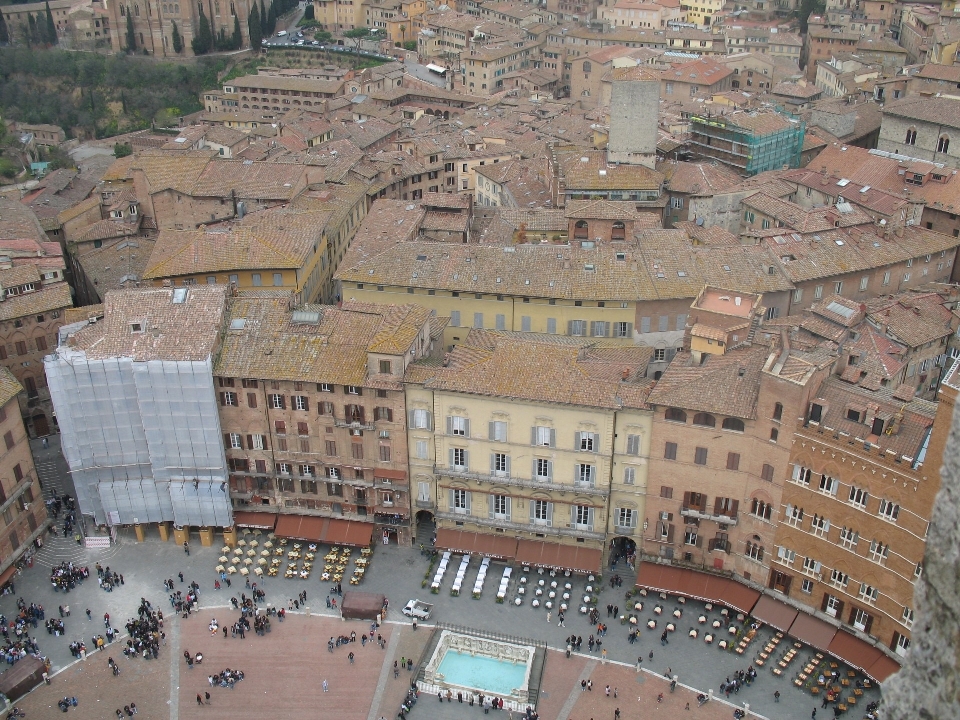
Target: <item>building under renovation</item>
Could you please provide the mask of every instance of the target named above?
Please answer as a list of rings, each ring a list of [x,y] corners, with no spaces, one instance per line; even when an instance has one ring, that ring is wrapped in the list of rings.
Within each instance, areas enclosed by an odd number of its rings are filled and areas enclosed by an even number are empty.
[[[750,176],[769,170],[799,167],[805,132],[805,122],[771,110],[762,112],[738,112],[728,115],[695,115],[690,117],[691,131],[690,147],[700,158],[712,158],[733,168],[742,174]]]
[[[52,399],[62,434],[62,448],[73,476],[81,513],[101,525],[172,522],[178,527],[231,527],[232,515],[226,484],[227,476],[211,362],[218,346],[228,289],[223,285],[115,291],[107,295],[102,316],[62,327],[58,350],[44,360]]]

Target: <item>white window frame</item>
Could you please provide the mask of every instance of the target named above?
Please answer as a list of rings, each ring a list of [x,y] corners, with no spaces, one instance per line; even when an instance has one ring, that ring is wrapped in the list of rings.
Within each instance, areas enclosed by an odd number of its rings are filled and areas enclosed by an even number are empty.
[[[274,393],[270,395],[271,409],[284,409],[283,395]]]
[[[469,514],[469,504],[468,491],[460,488],[454,488],[452,491],[452,504],[451,508],[452,512],[459,514]]]
[[[532,516],[534,525],[540,525],[549,526],[551,523],[550,517],[551,513],[551,501],[539,499],[530,500],[532,504]]]
[[[252,437],[252,443],[251,450],[263,450],[265,445],[265,435],[255,434]]]
[[[869,493],[867,490],[851,485],[850,492],[848,496],[848,503],[851,505],[860,509],[865,509],[869,500]]]
[[[229,436],[231,449],[242,449],[242,439],[240,433],[230,433]]]
[[[636,528],[638,514],[634,509],[630,508],[621,507],[619,508],[615,508],[615,516],[616,520],[615,524],[617,527]]]
[[[467,437],[467,432],[468,420],[461,416],[452,416],[451,421],[451,434],[460,437]]]
[[[841,527],[839,539],[839,544],[844,548],[855,551],[858,546],[859,540],[859,533],[854,529],[845,527]]]
[[[297,395],[293,397],[294,403],[294,409],[300,411],[306,411],[309,406],[308,397],[301,395]]]
[[[878,513],[878,515],[883,519],[893,523],[897,522],[900,510],[900,506],[893,502],[881,498]]]
[[[632,466],[624,466],[623,484],[628,485],[636,485],[636,467]]]

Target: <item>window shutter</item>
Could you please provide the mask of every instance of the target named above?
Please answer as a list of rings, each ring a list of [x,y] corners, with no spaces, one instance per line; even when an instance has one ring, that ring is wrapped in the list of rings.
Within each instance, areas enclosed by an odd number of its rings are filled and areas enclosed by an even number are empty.
[[[714,515],[718,515],[721,514],[721,499],[719,496],[715,498],[714,509]]]
[[[821,609],[820,607],[821,612],[825,612],[827,608],[828,598],[829,600],[829,594],[825,593],[824,594],[822,598],[821,607]]]
[[[491,494],[487,496],[488,498],[488,516],[491,520],[494,516],[494,496]]]
[[[534,446],[537,444],[537,440],[538,430],[537,426],[533,426],[531,429],[531,445]]]
[[[495,434],[495,423],[492,421],[488,423],[488,439],[492,441],[496,439]]]
[[[667,543],[673,543],[674,539],[674,534],[675,526],[672,524],[667,524]]]
[[[280,404],[280,409],[286,409],[286,400],[285,396],[281,395],[279,396]]]
[[[268,436],[266,435],[262,435],[263,450],[265,451],[269,450]]]
[[[449,492],[449,502],[448,506],[451,511],[455,508],[454,502],[454,496],[455,490],[451,489],[447,492]]]
[[[552,428],[550,430],[550,447],[555,448],[556,446],[556,430]]]
[[[530,522],[533,524],[535,520],[536,516],[535,517],[536,500],[532,499],[528,501]]]
[[[469,454],[467,450],[464,450],[464,467],[468,470],[470,466],[469,463]]]
[[[548,477],[551,481],[553,478],[553,461],[548,459],[547,466]]]
[[[570,523],[572,527],[576,524],[576,517],[577,505],[570,505]]]
[[[588,510],[588,525],[590,530],[592,530],[594,525],[594,515],[595,509],[591,507]]]
[[[225,449],[230,450],[231,448],[230,436],[229,433],[224,433],[223,437],[224,439],[224,445]]]
[[[433,419],[433,415],[430,411],[425,411],[426,419],[426,429],[432,431],[434,428]]]
[[[536,480],[538,478],[537,469],[537,465],[538,463],[537,458],[533,458],[532,462],[531,471],[531,478]]]
[[[509,476],[511,475],[511,458],[508,454],[505,459],[506,460],[505,469],[508,477]]]
[[[553,521],[553,514],[554,504],[551,502],[547,502],[547,525],[552,527]]]
[[[596,481],[596,466],[592,464],[589,468],[589,480],[591,485],[594,485]]]
[[[789,502],[786,506],[785,511],[785,518],[790,518],[792,514],[793,507]]]
[[[695,541],[695,546],[699,548],[702,548],[703,544],[703,537],[698,534]]]
[[[446,435],[453,435],[453,416],[446,416]]]
[[[691,503],[691,493],[689,492],[684,492],[683,505],[685,507],[690,507]]]
[[[492,475],[495,472],[496,468],[496,453],[490,453],[490,471]]]
[[[733,500],[730,512],[730,517],[737,517],[738,513],[739,505],[739,500]]]
[[[415,428],[415,410],[408,410],[408,419],[407,423],[409,428]],[[321,414],[322,412],[322,404],[321,407]]]
[[[464,423],[464,429],[465,437],[471,437],[470,424],[470,420],[465,418]]]
[[[505,500],[506,521],[510,521],[512,514],[512,499],[508,496]]]
[[[705,512],[706,511],[707,503],[707,496],[702,494],[700,506],[700,510],[701,512]]]
[[[672,361],[676,354],[676,349],[672,347],[666,349],[666,357],[667,361]]]
[[[253,449],[254,446],[253,439],[252,435],[248,434],[246,437],[247,447],[249,449]]]
[[[448,452],[449,452],[449,468],[453,468],[455,464],[454,453],[454,449],[450,448]]]
[[[582,433],[580,432],[576,432],[575,435],[575,450],[579,452],[581,445],[581,441]]]
[[[256,393],[247,393],[247,400],[249,408],[257,408],[257,398]]]

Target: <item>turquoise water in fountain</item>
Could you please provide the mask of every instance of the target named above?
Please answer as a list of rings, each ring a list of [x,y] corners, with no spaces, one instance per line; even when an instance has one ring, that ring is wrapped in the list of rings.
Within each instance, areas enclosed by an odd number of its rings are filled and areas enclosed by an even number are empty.
[[[437,671],[444,676],[444,682],[450,685],[476,689],[499,696],[507,696],[516,688],[523,686],[526,675],[526,664],[520,663],[514,664],[510,662],[479,655],[475,656],[448,649]]]

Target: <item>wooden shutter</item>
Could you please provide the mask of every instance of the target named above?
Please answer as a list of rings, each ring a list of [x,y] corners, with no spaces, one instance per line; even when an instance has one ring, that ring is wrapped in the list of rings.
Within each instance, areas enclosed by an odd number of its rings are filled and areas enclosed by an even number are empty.
[[[254,445],[253,440],[253,436],[249,434],[246,436],[247,440],[247,448],[249,449],[253,449]]]
[[[228,450],[232,449],[231,447],[230,434],[225,432],[223,436],[224,440],[224,446],[226,450]]]
[[[492,441],[496,439],[495,436],[495,422],[491,421],[488,424],[488,439]]]
[[[257,398],[256,393],[247,393],[247,401],[250,408],[257,408]]]
[[[536,425],[531,428],[531,445],[536,447],[538,436],[538,429]]]
[[[733,500],[729,514],[731,518],[736,518],[738,514],[739,504],[739,500]]]
[[[707,498],[706,494],[702,494],[701,496],[700,509],[701,512],[706,512],[707,502]]]
[[[691,506],[691,492],[684,492],[683,507],[688,508]]]
[[[453,416],[446,416],[446,435],[453,435]]]
[[[547,501],[547,525],[552,527],[553,523],[553,517],[554,503]]]
[[[722,511],[722,500],[719,496],[715,498],[714,511],[713,515],[720,515]]]
[[[219,397],[221,406],[226,406],[225,392],[219,392]]]
[[[451,512],[455,509],[454,500],[454,490],[450,488],[449,492],[449,496],[448,507]]]
[[[672,524],[667,524],[667,542],[672,544],[674,540],[674,536],[675,526]]]

